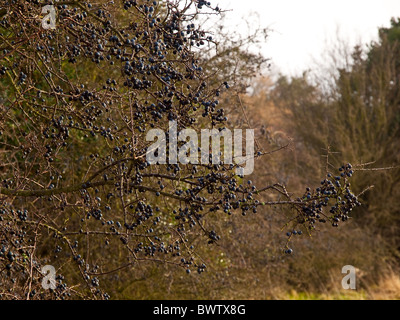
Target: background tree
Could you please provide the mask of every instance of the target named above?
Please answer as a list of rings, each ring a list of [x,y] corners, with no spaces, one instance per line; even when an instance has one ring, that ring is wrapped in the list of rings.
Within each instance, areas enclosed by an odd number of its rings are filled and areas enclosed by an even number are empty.
[[[365,194],[366,208],[359,212],[359,222],[377,230],[393,245],[394,253],[398,248],[398,221],[396,188],[398,171],[399,153],[396,146],[399,138],[399,60],[399,38],[395,36],[398,32],[399,21],[393,18],[391,28],[380,28],[378,41],[370,45],[367,51],[362,50],[360,46],[355,47],[351,57],[343,60],[350,61],[348,65],[337,68],[337,77],[329,95],[321,91],[304,77],[289,82],[284,78],[280,79],[278,88],[274,94],[274,99],[279,106],[290,111],[297,134],[307,147],[307,151],[317,154],[328,145],[338,154],[332,156],[332,165],[342,162],[344,155],[349,162],[364,164],[358,170],[371,170],[371,174],[366,175],[360,174],[355,177],[355,190],[360,192],[368,185],[374,185],[373,190]],[[374,168],[394,168],[386,171],[371,169]]]
[[[282,76],[275,83],[268,79],[257,80],[253,94],[243,99],[249,108],[249,114],[252,121],[258,124],[260,136],[259,141],[266,148],[291,142],[289,149],[262,163],[258,170],[263,174],[253,178],[255,183],[272,177],[270,172],[275,173],[275,181],[284,181],[288,189],[295,190],[318,183],[318,177],[328,170],[347,162],[354,163],[354,173],[352,185],[356,194],[362,193],[363,206],[352,210],[352,218],[349,224],[339,226],[341,233],[335,233],[331,230],[322,228],[314,235],[314,242],[304,241],[299,243],[296,255],[280,262],[270,256],[267,264],[266,254],[262,255],[260,247],[247,250],[247,254],[254,250],[251,260],[255,266],[249,281],[267,283],[276,290],[268,291],[267,295],[287,296],[287,292],[294,289],[300,292],[317,293],[328,296],[334,294],[341,298],[339,269],[347,263],[359,267],[358,293],[363,297],[387,297],[386,292],[392,290],[389,297],[398,297],[398,263],[399,251],[398,238],[399,232],[397,184],[398,179],[399,101],[398,69],[399,45],[398,33],[399,19],[392,19],[392,27],[379,29],[379,40],[364,48],[358,46],[349,51],[351,56],[331,54],[336,64],[329,74],[329,82],[317,82],[308,71],[301,76],[292,78]],[[275,216],[261,211],[259,216],[268,219],[271,229],[278,228],[284,223]],[[262,285],[258,285],[258,296],[263,294]],[[265,243],[267,236],[261,237],[260,241]],[[267,279],[265,273],[271,274]],[[375,290],[382,293],[375,294]]]

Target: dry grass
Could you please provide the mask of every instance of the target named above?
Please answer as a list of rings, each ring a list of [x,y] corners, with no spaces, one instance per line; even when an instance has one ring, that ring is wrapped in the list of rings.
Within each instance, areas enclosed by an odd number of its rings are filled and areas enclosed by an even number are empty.
[[[392,272],[386,275],[380,280],[378,286],[369,288],[368,292],[368,296],[373,300],[400,300],[400,276]]]
[[[377,285],[372,285],[366,289],[346,290],[338,287],[322,293],[305,292],[301,292],[294,290],[290,290],[289,292],[285,292],[280,288],[270,289],[270,299],[289,300],[400,300],[400,276],[392,271],[383,276]]]

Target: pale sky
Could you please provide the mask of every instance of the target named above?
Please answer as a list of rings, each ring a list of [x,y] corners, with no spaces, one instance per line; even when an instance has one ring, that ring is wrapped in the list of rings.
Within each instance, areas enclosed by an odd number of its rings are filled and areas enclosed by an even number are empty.
[[[251,17],[250,12],[257,12],[260,17],[259,21],[262,27],[269,27],[274,30],[263,47],[263,55],[272,58],[273,67],[289,75],[295,75],[308,68],[314,59],[321,60],[324,50],[327,46],[327,42],[334,40],[338,31],[341,38],[353,45],[359,42],[365,43],[377,38],[377,28],[381,26],[390,26],[390,17],[400,17],[400,0],[260,0],[211,0],[212,5],[218,5],[223,9],[232,9],[232,12],[227,13],[227,24],[234,26],[241,22],[241,18]]]

